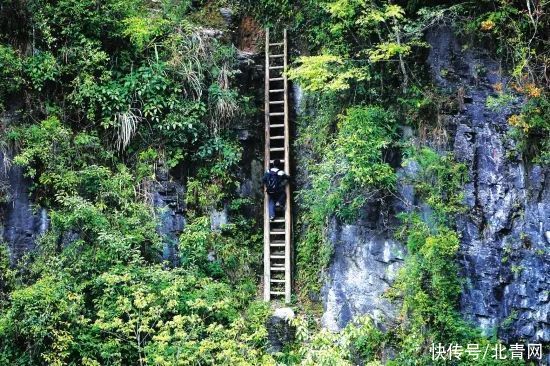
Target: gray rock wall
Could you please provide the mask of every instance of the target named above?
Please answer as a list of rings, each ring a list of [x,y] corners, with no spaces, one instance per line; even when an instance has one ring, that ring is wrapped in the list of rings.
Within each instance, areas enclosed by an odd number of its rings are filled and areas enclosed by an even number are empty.
[[[185,226],[185,187],[180,179],[174,179],[170,174],[167,168],[159,166],[156,172],[156,181],[151,191],[152,201],[158,221],[158,225],[157,229],[162,238],[163,246],[163,251],[162,255],[164,260],[175,266],[179,265],[180,259],[178,253],[178,249],[179,237]]]
[[[11,262],[16,263],[28,252],[35,248],[36,241],[39,236],[46,232],[49,226],[49,221],[46,209],[34,206],[29,197],[29,190],[30,184],[29,180],[24,177],[22,168],[4,162],[10,162],[13,157],[9,149],[0,150],[0,184],[3,188],[0,192],[0,235],[0,242],[4,241],[8,248]],[[13,123],[20,117],[15,113],[8,111],[0,116],[0,131],[3,131],[9,124]]]
[[[493,86],[497,83],[507,84],[500,65],[480,50],[463,51],[462,46],[449,27],[438,27],[427,32],[427,41],[432,46],[427,60],[436,88],[458,100],[459,110],[441,116],[448,138],[448,142],[435,146],[442,151],[452,151],[458,160],[465,163],[469,168],[468,181],[464,187],[468,212],[457,219],[457,229],[461,236],[459,256],[461,274],[465,282],[459,306],[466,319],[481,327],[486,334],[496,334],[506,341],[550,342],[549,310],[550,268],[550,168],[527,163],[508,135],[509,127],[507,119],[511,114],[520,110],[523,99],[518,95],[513,102],[493,110],[487,107],[487,97],[496,95]],[[352,225],[344,225],[333,222],[328,230],[334,253],[323,292],[324,313],[323,324],[330,329],[341,329],[354,316],[367,313],[379,320],[392,321],[396,308],[381,296],[390,285],[404,255],[403,245],[392,239],[391,230],[380,229],[385,207],[390,207],[388,215],[405,210],[411,204],[416,204],[414,190],[400,178],[398,185],[398,198],[379,206],[373,204],[358,222]],[[414,173],[414,166],[399,170],[399,177]]]
[[[448,27],[440,27],[426,34],[431,47],[428,62],[437,85],[451,94],[464,95],[462,107],[458,114],[445,116],[450,130],[454,131],[450,147],[458,161],[464,162],[469,168],[469,180],[465,186],[466,202],[468,213],[459,218],[457,229],[462,236],[460,254],[461,273],[466,280],[461,300],[461,309],[465,316],[481,327],[487,335],[497,333],[504,340],[550,341],[549,301],[550,277],[550,244],[544,234],[550,230],[550,168],[528,163],[517,150],[515,143],[508,135],[509,128],[508,117],[519,111],[524,98],[516,96],[515,101],[493,109],[487,107],[487,97],[496,95],[494,85],[501,82],[506,93],[514,94],[506,86],[507,79],[502,74],[500,64],[479,50],[463,51],[460,43]]]
[[[11,167],[6,173],[4,177],[9,185],[9,202],[3,205],[0,216],[4,224],[0,226],[0,235],[8,247],[11,262],[16,263],[28,252],[35,248],[36,241],[39,236],[45,233],[49,225],[49,219],[45,208],[35,207],[29,198],[29,187],[30,183],[24,178],[21,168],[17,167]]]
[[[334,255],[328,274],[328,280],[323,290],[323,298],[325,310],[322,319],[322,325],[333,331],[341,329],[355,316],[359,314],[370,314],[378,325],[383,328],[396,317],[396,307],[382,296],[393,281],[404,257],[404,250],[402,245],[391,238],[391,234],[372,228],[365,224],[349,225],[340,225],[333,221],[329,229],[329,240],[334,244]]]

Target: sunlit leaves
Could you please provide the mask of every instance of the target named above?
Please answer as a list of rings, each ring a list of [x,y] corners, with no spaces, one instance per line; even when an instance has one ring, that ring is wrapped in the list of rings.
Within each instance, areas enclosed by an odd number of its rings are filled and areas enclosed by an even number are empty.
[[[338,18],[350,18],[354,16],[356,12],[360,7],[359,6],[364,2],[360,0],[334,0],[328,2],[325,7],[331,16]]]
[[[135,263],[125,266],[116,266],[78,285],[64,270],[44,277],[28,287],[13,292],[10,306],[0,316],[1,360],[11,360],[19,346],[26,356],[17,359],[23,366],[44,363],[52,365],[70,364],[99,365],[113,364],[202,365],[269,365],[275,362],[263,350],[267,334],[264,324],[270,308],[265,304],[253,303],[246,309],[241,309],[239,295],[250,301],[255,291],[240,293],[228,285],[178,269],[170,270],[158,265]],[[89,302],[88,294],[94,294],[94,298]],[[7,347],[6,338],[14,342]]]
[[[303,317],[298,317],[292,321],[296,328],[297,338],[300,342],[301,347],[297,350],[302,359],[299,365],[306,366],[349,366],[357,364],[358,358],[367,365],[371,366],[380,365],[376,360],[380,357],[381,346],[384,339],[384,334],[376,328],[372,319],[368,316],[361,316],[356,318],[351,322],[339,333],[332,332],[326,329],[322,329],[313,333],[309,328],[307,320]]]
[[[393,42],[387,42],[385,43],[377,44],[374,48],[368,51],[369,59],[374,62],[389,60],[396,56],[400,55],[408,55],[411,51],[411,46],[406,44],[400,44]]]
[[[368,74],[365,68],[354,67],[349,64],[341,57],[333,55],[321,55],[319,56],[300,57],[297,61],[299,65],[288,71],[289,78],[298,81],[306,91],[314,92],[321,91],[339,91],[349,89],[350,83],[360,81],[368,78]]]
[[[403,19],[405,15],[404,9],[398,5],[392,4],[388,4],[383,8],[381,8],[370,5],[365,6],[360,17],[356,20],[357,24],[365,27],[369,27],[377,26],[377,23],[385,22],[395,20]]]
[[[156,36],[161,35],[170,22],[165,19],[157,17],[156,18],[133,16],[123,20],[123,24],[127,27],[123,30],[123,34],[128,37],[135,44],[138,49],[142,49],[151,44]]]

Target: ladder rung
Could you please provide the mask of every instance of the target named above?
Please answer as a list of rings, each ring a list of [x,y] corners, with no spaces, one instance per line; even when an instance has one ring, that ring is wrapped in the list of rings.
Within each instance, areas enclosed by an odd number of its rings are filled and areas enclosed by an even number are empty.
[[[283,243],[281,244],[270,244],[270,247],[283,247],[286,245]]]
[[[284,127],[284,124],[270,124],[270,128],[277,128]]]
[[[269,69],[271,70],[284,69],[284,66],[270,66]]]
[[[281,46],[285,44],[282,42],[278,42],[280,43],[270,43],[269,46]]]
[[[283,283],[287,282],[285,280],[277,279],[271,279],[270,282],[275,283]]]
[[[271,139],[275,140],[284,139],[284,136],[270,136],[270,140]]]
[[[270,151],[276,152],[279,151],[284,151],[284,148],[280,147],[282,148],[270,148]]]
[[[275,78],[269,78],[269,81],[281,81],[285,79],[282,77],[277,77]]]
[[[284,57],[284,54],[277,54],[275,55],[271,55],[268,57],[273,58],[279,58]]]
[[[284,104],[284,101],[270,101],[269,104]]]
[[[282,163],[286,162],[285,161],[285,159],[277,159]],[[273,159],[269,161],[271,162],[269,163],[273,163],[274,161],[274,159]]]
[[[271,291],[270,294],[273,295],[285,295],[285,292],[275,292]]]
[[[283,267],[271,267],[270,270],[273,271],[285,271],[285,268]]]
[[[279,223],[283,222],[284,224],[285,220],[284,218],[277,218],[273,220],[270,222],[275,223]]]
[[[285,256],[283,255],[271,255],[270,258],[275,259],[285,259]]]
[[[283,230],[273,230],[269,232],[271,233],[269,234],[276,235],[285,235],[285,231]]]
[[[269,113],[269,116],[283,116],[286,114],[283,112],[276,112],[272,113]]]
[[[268,91],[270,92],[268,93],[275,93],[284,92],[284,89],[273,89]]]

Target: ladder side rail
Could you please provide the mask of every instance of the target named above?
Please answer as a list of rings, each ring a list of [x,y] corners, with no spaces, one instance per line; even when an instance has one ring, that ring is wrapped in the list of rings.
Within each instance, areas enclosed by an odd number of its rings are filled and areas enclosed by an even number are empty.
[[[270,301],[271,281],[270,239],[270,232],[269,211],[268,202],[269,198],[267,193],[264,189],[264,301]],[[264,161],[265,171],[269,170],[270,157],[270,153],[269,149],[270,145],[270,118],[269,114],[270,110],[269,105],[269,67],[270,63],[269,52],[269,29],[266,29],[265,50],[265,105],[264,109],[265,117],[265,142]]]
[[[285,221],[285,302],[290,304],[291,298],[291,275],[292,273],[291,260],[291,193],[290,184],[286,184],[286,198]],[[284,38],[283,42],[284,50],[284,66],[283,70],[284,98],[284,148],[285,166],[287,173],[291,175],[289,135],[290,137],[289,120],[288,92],[287,65],[288,61],[287,30],[284,28]]]

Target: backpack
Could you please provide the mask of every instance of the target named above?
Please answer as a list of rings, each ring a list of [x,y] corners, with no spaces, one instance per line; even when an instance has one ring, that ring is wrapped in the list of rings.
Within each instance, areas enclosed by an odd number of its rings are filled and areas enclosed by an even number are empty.
[[[267,193],[270,194],[276,193],[280,191],[282,177],[278,174],[278,171],[274,171],[270,170],[267,175],[265,184]]]

